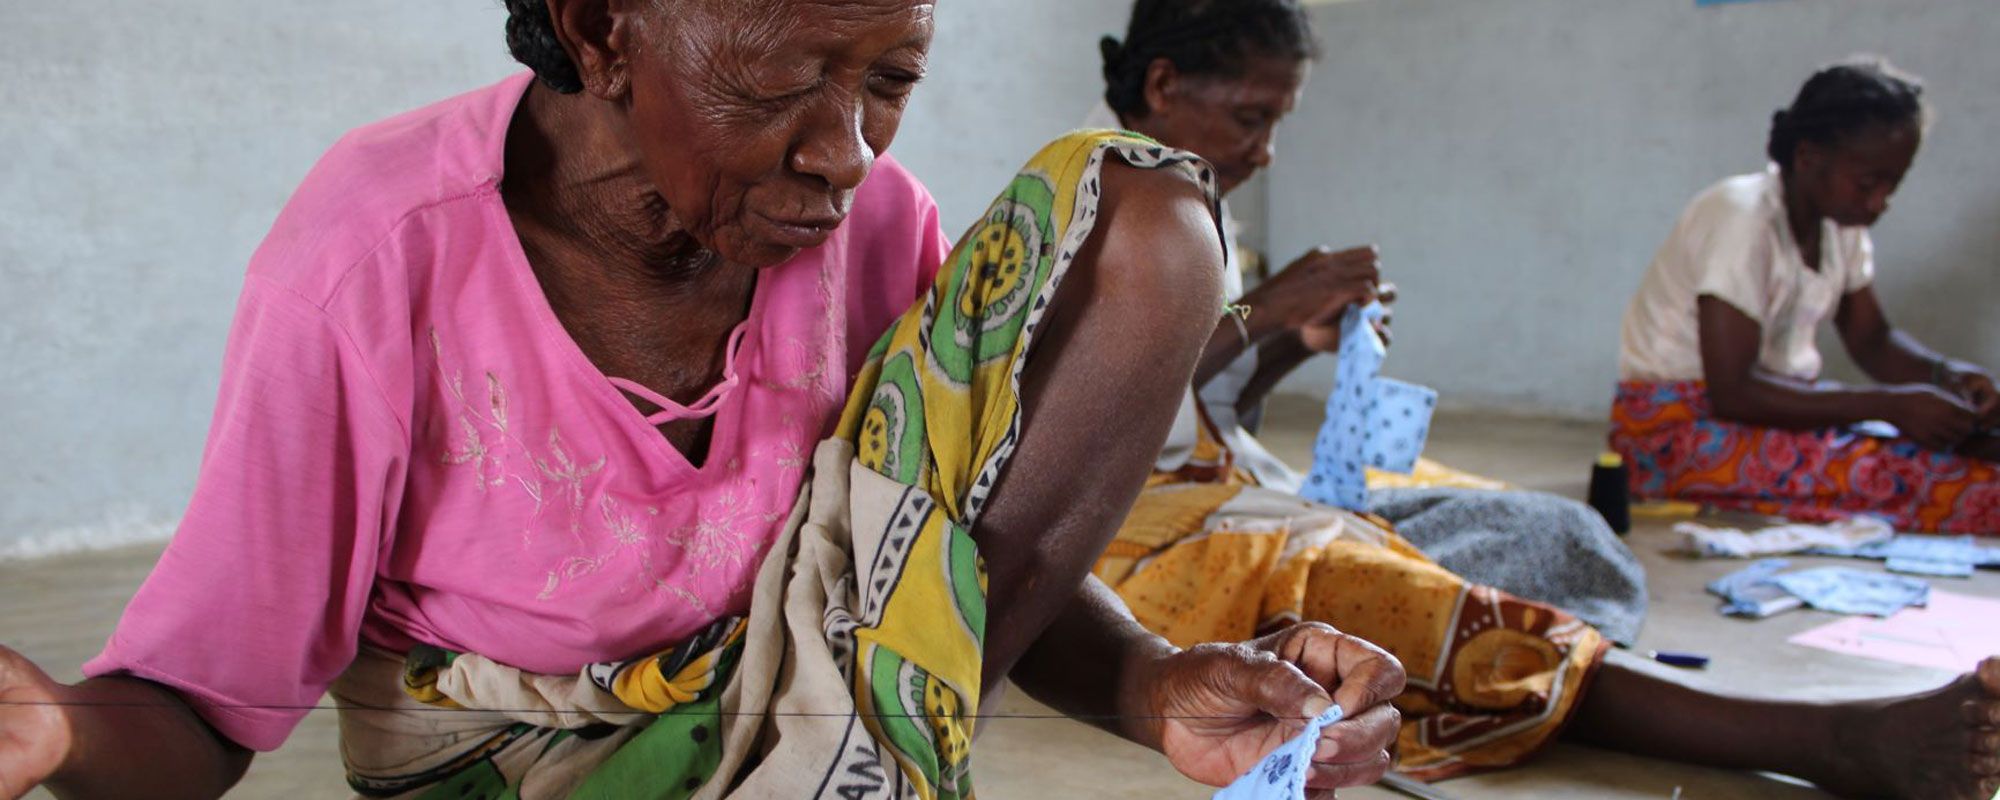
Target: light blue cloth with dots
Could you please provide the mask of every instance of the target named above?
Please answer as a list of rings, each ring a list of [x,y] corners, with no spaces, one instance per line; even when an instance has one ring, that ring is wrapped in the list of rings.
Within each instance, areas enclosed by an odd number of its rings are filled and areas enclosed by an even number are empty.
[[[1322,729],[1340,720],[1344,714],[1337,704],[1307,722],[1304,730],[1265,756],[1253,769],[1216,793],[1213,800],[1304,800],[1307,777]]]
[[[1438,397],[1435,390],[1379,376],[1387,349],[1372,324],[1383,316],[1385,310],[1379,303],[1348,309],[1341,322],[1336,381],[1326,403],[1326,416],[1314,446],[1313,465],[1299,493],[1306,499],[1359,512],[1367,507],[1366,469],[1370,467],[1397,473],[1410,473],[1422,452]]]

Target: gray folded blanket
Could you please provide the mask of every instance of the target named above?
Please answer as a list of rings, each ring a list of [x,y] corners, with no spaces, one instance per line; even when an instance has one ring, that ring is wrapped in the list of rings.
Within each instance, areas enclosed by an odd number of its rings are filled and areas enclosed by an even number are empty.
[[[1590,506],[1565,498],[1538,492],[1441,488],[1376,490],[1370,494],[1368,511],[1392,521],[1398,533],[1443,567],[1468,580],[1565,610],[1597,628],[1608,639],[1628,647],[1636,638],[1645,618],[1647,599],[1644,569],[1634,554]]]

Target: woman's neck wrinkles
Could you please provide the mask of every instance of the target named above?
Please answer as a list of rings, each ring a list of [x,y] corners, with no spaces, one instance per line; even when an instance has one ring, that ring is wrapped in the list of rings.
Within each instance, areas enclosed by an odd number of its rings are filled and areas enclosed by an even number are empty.
[[[509,139],[509,180],[518,191],[507,192],[509,206],[541,228],[540,247],[554,262],[543,266],[584,274],[563,276],[658,300],[690,295],[712,301],[715,289],[742,286],[747,282],[715,254],[698,243],[646,176],[625,140],[621,125],[610,105],[582,97],[558,95],[538,88],[531,92],[521,120],[529,126]]]

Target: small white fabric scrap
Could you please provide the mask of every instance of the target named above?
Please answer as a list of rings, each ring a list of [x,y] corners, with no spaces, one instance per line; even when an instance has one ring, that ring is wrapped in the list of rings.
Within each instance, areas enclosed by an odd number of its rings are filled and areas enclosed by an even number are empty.
[[[1854,548],[1891,538],[1895,533],[1888,524],[1872,517],[1858,516],[1827,524],[1791,524],[1767,528],[1751,534],[1734,528],[1712,528],[1692,522],[1676,523],[1673,531],[1682,538],[1681,549],[1685,552],[1700,557],[1749,558],[1802,552],[1817,548]]]
[[[1253,769],[1216,793],[1213,800],[1304,800],[1307,778],[1320,734],[1325,727],[1339,721],[1343,715],[1342,709],[1335,704],[1309,721],[1301,732],[1265,756]]]
[[[1335,385],[1327,398],[1325,419],[1315,442],[1312,467],[1298,494],[1308,500],[1355,511],[1364,510],[1367,504],[1366,469],[1370,467],[1391,472],[1409,474],[1422,452],[1438,396],[1434,390],[1379,376],[1387,351],[1373,324],[1386,313],[1378,302],[1348,310],[1342,318]]]

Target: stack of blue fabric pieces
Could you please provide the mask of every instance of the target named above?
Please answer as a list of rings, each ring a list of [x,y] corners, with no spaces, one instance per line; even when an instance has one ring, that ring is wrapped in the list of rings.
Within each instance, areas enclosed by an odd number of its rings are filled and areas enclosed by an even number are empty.
[[[1719,611],[1726,615],[1760,618],[1804,605],[1831,612],[1886,617],[1907,607],[1928,605],[1931,587],[1921,579],[1842,567],[1823,567],[1784,573],[1791,563],[1784,559],[1765,559],[1708,584],[1708,591],[1725,599]]]

